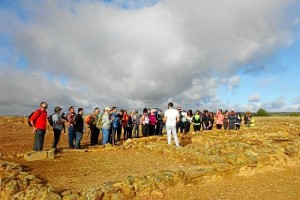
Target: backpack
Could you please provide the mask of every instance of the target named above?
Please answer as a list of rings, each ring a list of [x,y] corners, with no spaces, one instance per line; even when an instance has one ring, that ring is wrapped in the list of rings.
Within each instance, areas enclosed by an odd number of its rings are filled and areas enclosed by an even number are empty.
[[[103,114],[102,114],[98,115],[98,117],[96,123],[96,127],[101,130],[102,128],[102,118]]]
[[[91,114],[87,116],[86,115],[85,122],[87,125],[91,125],[90,122],[91,124],[92,115]]]
[[[28,117],[28,124],[31,128],[32,126],[31,122],[30,124],[30,119],[32,116],[36,111],[32,112]],[[39,111],[39,115],[38,116],[33,122],[34,126],[36,122],[36,119],[40,116],[41,112],[38,110]]]
[[[54,114],[53,114],[49,116],[48,116],[47,120],[48,118],[48,122],[52,128],[54,124],[53,118],[52,118]]]

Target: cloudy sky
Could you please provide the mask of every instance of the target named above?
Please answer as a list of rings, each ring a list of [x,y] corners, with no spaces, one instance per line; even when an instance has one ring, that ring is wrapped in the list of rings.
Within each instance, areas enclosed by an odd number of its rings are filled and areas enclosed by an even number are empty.
[[[235,0],[191,0],[187,1],[177,0],[50,0],[0,0],[0,115],[16,114],[21,115],[28,114],[39,106],[40,101],[48,101],[50,113],[56,105],[63,106],[65,113],[70,105],[86,108],[86,113],[91,111],[93,107],[116,106],[130,110],[155,106],[164,109],[169,101],[173,101],[176,106],[180,105],[184,109],[207,109],[215,111],[219,108],[255,112],[261,107],[270,112],[277,111],[300,111],[299,75],[300,74],[300,0],[251,0],[247,1]]]

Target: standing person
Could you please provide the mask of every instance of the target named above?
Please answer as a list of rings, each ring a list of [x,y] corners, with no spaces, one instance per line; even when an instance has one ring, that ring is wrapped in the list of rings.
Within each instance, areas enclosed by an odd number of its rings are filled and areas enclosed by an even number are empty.
[[[161,109],[158,110],[157,119],[157,124],[156,131],[156,135],[160,135],[160,136],[162,135],[163,125],[164,127],[163,118],[163,114]]]
[[[208,130],[212,130],[214,123],[214,117],[213,112],[209,112],[209,123]]]
[[[69,125],[68,130],[68,138],[69,148],[73,148],[75,147],[74,144],[76,136],[75,133],[74,124],[74,120],[76,115],[75,111],[75,107],[74,106],[70,106],[69,109],[69,113],[67,115],[67,120]]]
[[[58,151],[58,150],[57,146],[60,139],[61,133],[61,132],[63,129],[64,122],[65,122],[60,113],[61,113],[62,109],[60,106],[56,106],[54,110],[54,114],[52,115],[53,127],[54,137],[53,141],[52,148],[54,151]]]
[[[116,144],[119,144],[121,139],[122,127],[123,112],[123,109],[120,109],[119,113],[117,115],[118,120],[117,135],[117,140]]]
[[[201,127],[201,114],[199,110],[197,110],[194,116],[192,121],[193,121],[194,130],[195,132],[200,131]]]
[[[248,126],[249,128],[250,124],[249,116],[251,116],[251,114],[248,110],[245,114],[244,119],[244,123],[247,128]]]
[[[235,130],[236,115],[233,108],[232,110],[231,108],[231,110],[228,116],[229,124],[229,129],[231,130]]]
[[[145,137],[149,136],[149,117],[147,108],[144,108],[143,110],[143,114],[141,118],[142,129],[142,133],[143,137]]]
[[[80,143],[83,136],[84,121],[83,118],[83,108],[78,108],[78,113],[75,118],[74,121],[74,128],[76,137],[75,148],[76,149],[81,149]]]
[[[150,123],[149,128],[149,135],[151,136],[155,135],[155,127],[157,123],[157,119],[155,114],[155,110],[153,109],[151,109],[149,117],[149,125]]]
[[[171,101],[168,105],[168,110],[165,111],[164,116],[164,121],[166,125],[167,135],[167,143],[170,144],[171,144],[171,134],[172,132],[173,136],[175,142],[175,144],[178,148],[179,144],[176,131],[176,123],[179,122],[179,114],[178,110],[173,109],[173,104]]]
[[[99,136],[100,132],[100,130],[101,129],[97,128],[96,123],[98,119],[100,112],[100,110],[97,106],[94,110],[94,112],[91,116],[91,117],[89,125],[91,131],[90,138],[90,142],[91,146],[97,145],[98,143]]]
[[[128,138],[128,123],[129,117],[127,113],[127,110],[124,110],[123,115],[122,121],[122,125],[124,132],[124,140],[127,140]]]
[[[222,109],[219,109],[216,113],[216,125],[217,129],[221,129],[223,124],[224,116],[222,113]]]
[[[138,113],[138,111],[133,111],[131,118],[132,118],[133,124],[133,137],[135,138],[139,138],[139,120],[137,115]]]
[[[203,113],[202,120],[202,124],[203,130],[208,130],[209,126],[209,114],[208,110],[204,110]]]
[[[132,137],[133,123],[132,117],[133,113],[132,111],[128,117],[127,128],[127,139],[131,139]]]
[[[103,133],[102,144],[104,145],[108,143],[109,131],[111,124],[112,121],[114,120],[112,116],[110,120],[109,114],[111,109],[109,107],[105,107],[105,111],[103,115],[102,116],[102,135]]]
[[[223,123],[224,130],[228,130],[229,126],[229,122],[228,115],[229,115],[228,110],[225,110],[224,116]]]
[[[255,122],[254,118],[250,115],[249,114],[249,119],[250,123],[249,127],[254,127],[255,126]]]
[[[187,118],[185,125],[185,129],[184,127],[186,133],[190,132],[190,128],[193,120],[193,115],[192,110],[188,110],[187,113],[187,115],[186,120]]]
[[[45,133],[46,133],[47,117],[47,113],[46,109],[48,108],[48,104],[45,102],[41,102],[40,104],[40,108],[36,110],[29,120],[33,128],[34,139],[34,143],[33,150],[36,151],[42,151],[43,149]]]
[[[237,130],[239,130],[241,125],[242,118],[240,113],[237,113],[236,117],[235,128]]]
[[[183,126],[182,119],[183,115],[182,114],[181,107],[177,107],[177,111],[179,112],[179,120],[176,125],[176,131],[178,134],[180,128],[180,130],[181,134],[183,131]]]
[[[117,114],[117,107],[112,107],[111,119],[113,119],[111,125],[111,131],[112,129],[110,136],[109,135],[109,140],[113,146],[114,144],[115,146],[115,135],[116,137],[119,122],[119,118]]]

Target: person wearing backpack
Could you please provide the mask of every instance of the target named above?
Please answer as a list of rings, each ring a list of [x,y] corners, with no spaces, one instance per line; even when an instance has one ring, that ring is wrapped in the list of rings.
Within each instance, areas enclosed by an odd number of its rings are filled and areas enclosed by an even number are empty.
[[[46,109],[48,108],[48,104],[45,102],[41,102],[40,104],[40,108],[35,111],[29,119],[30,123],[33,128],[34,140],[33,150],[36,151],[42,151],[43,149],[45,133],[46,133],[47,117],[47,113]]]
[[[83,135],[84,122],[83,115],[83,108],[78,108],[78,113],[75,118],[74,121],[74,128],[76,137],[75,148],[76,149],[81,149],[80,143]]]
[[[54,137],[52,147],[53,150],[56,151],[58,150],[57,146],[60,139],[61,133],[62,129],[63,131],[64,120],[61,116],[61,113],[60,115],[62,108],[60,106],[56,106],[54,110],[54,114],[51,116],[53,124],[52,123],[53,127]]]
[[[100,112],[100,109],[97,107],[96,107],[93,114],[91,114],[91,117],[88,125],[89,125],[91,131],[90,138],[90,142],[91,146],[97,145],[98,143],[99,136],[100,130],[96,125],[97,119],[98,121],[98,116]]]

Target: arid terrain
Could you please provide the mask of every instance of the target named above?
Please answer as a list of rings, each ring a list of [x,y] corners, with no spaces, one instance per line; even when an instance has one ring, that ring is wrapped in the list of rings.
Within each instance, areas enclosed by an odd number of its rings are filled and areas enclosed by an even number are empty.
[[[49,186],[64,199],[83,199],[86,191],[101,188],[101,199],[274,199],[300,199],[300,135],[300,117],[256,117],[256,127],[252,128],[243,127],[238,131],[228,131],[220,130],[206,131],[197,133],[179,134],[180,143],[182,147],[177,148],[173,145],[166,145],[166,136],[154,136],[146,138],[139,138],[121,142],[120,146],[99,146],[89,147],[88,132],[84,133],[82,144],[84,149],[80,150],[68,149],[67,134],[62,134],[61,140],[59,144],[60,152],[55,155],[55,159],[34,161],[25,161],[24,154],[32,149],[33,137],[31,129],[27,124],[26,118],[18,117],[0,117],[0,148],[1,160],[20,164],[25,171],[38,177],[42,185]],[[50,150],[53,138],[53,132],[49,126],[46,136],[44,150]],[[129,189],[111,189],[121,186],[128,177],[133,177]],[[4,178],[4,173],[0,171],[0,178]],[[172,180],[166,180],[166,173]],[[1,187],[3,197],[5,189]],[[120,195],[115,195],[113,191]]]

